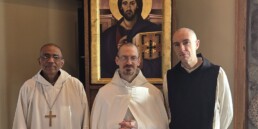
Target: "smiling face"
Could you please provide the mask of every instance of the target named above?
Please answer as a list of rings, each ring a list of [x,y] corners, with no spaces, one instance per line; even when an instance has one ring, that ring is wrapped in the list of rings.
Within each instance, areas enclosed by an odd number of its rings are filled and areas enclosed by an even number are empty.
[[[181,28],[174,33],[173,38],[173,48],[175,53],[180,61],[184,64],[193,65],[193,64],[191,63],[196,62],[197,58],[196,52],[199,47],[199,44],[200,42],[197,38],[194,32],[191,30],[187,28]]]
[[[64,63],[64,59],[63,59],[61,51],[57,46],[51,45],[46,45],[41,48],[40,54],[39,63],[41,67],[43,74],[47,76],[53,76],[57,75],[59,70],[63,67]]]

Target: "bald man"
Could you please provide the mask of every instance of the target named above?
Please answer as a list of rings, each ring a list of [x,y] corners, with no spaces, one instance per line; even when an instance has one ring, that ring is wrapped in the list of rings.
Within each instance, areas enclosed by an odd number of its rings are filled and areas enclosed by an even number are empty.
[[[231,96],[230,88],[227,77],[223,69],[219,66],[215,65],[210,62],[200,54],[195,54],[200,45],[200,40],[198,40],[196,35],[194,31],[188,28],[180,28],[174,33],[173,38],[173,43],[172,43],[174,51],[177,57],[180,61],[177,65],[170,70],[167,71],[167,76],[164,80],[163,87],[163,91],[165,96],[166,102],[170,117],[170,129],[227,129],[232,121],[233,115],[232,97]]]

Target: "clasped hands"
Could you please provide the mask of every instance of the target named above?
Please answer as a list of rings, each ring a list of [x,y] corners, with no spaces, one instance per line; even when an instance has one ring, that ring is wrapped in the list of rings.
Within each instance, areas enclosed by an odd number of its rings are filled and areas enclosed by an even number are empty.
[[[123,120],[123,121],[119,123],[120,127],[119,129],[136,129],[136,125],[135,127],[136,121],[132,120]]]

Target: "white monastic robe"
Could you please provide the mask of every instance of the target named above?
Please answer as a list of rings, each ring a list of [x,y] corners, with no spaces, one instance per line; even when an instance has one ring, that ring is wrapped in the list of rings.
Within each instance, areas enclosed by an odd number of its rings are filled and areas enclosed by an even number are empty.
[[[118,124],[123,121],[127,113],[127,109],[132,114],[136,122],[139,129],[168,129],[168,118],[164,104],[164,100],[161,91],[151,84],[147,82],[146,78],[143,75],[141,70],[135,79],[131,83],[125,82],[127,81],[121,79],[117,70],[113,77],[111,82],[100,88],[94,102],[91,115],[91,129],[119,129],[120,125]]]
[[[26,81],[23,85],[20,90],[14,121],[13,125],[13,129],[89,129],[89,113],[88,104],[85,91],[81,82],[77,79],[73,77],[66,72],[62,70],[60,70],[61,73],[59,77],[54,86],[51,84],[41,76],[40,71],[32,78]],[[50,108],[49,110],[48,102],[51,107],[53,103],[52,114],[57,116],[52,119],[52,127],[49,126],[50,121],[49,118],[46,118],[45,115],[49,115]]]
[[[217,80],[216,92],[216,96],[214,112],[213,123],[213,129],[227,129],[229,126],[233,118],[233,108],[232,99],[231,95],[230,88],[226,74],[222,68],[220,66],[220,68]],[[168,77],[164,77],[163,88],[163,90],[166,102],[166,106],[168,110],[168,111],[170,115],[170,111],[168,99],[167,78]],[[190,73],[196,69],[190,70],[185,69]],[[174,117],[169,115],[170,119],[172,117]]]

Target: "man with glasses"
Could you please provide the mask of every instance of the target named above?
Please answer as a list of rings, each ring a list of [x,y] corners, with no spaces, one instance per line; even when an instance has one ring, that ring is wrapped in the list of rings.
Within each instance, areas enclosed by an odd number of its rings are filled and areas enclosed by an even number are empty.
[[[61,69],[64,65],[64,61],[60,47],[54,44],[49,43],[42,46],[40,50],[40,56],[38,60],[41,67],[41,69],[35,76],[28,80],[24,83],[20,90],[16,111],[14,120],[13,125],[13,129],[89,129],[89,117],[88,104],[85,91],[83,86],[81,82],[77,79],[73,77],[63,70]]]
[[[99,90],[94,102],[91,115],[91,129],[168,129],[168,119],[167,114],[165,109],[163,96],[159,89],[158,89],[147,81],[138,67],[140,63],[139,54],[137,48],[134,44],[128,42],[121,45],[118,51],[115,61],[119,67],[116,71],[110,83],[107,84]]]

